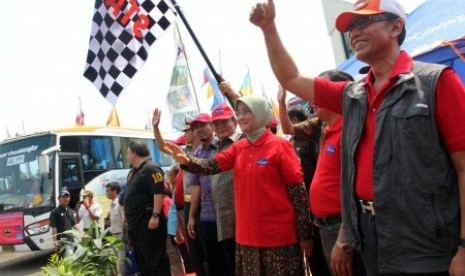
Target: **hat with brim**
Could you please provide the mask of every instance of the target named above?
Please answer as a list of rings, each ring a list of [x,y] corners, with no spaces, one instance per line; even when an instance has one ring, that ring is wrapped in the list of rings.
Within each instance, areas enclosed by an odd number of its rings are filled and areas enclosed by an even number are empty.
[[[186,139],[184,135],[179,136],[175,141],[175,144],[179,146],[187,145],[186,144]]]
[[[185,132],[191,129],[190,123],[186,123],[184,128],[183,131],[184,132]]]
[[[186,114],[184,121],[185,125],[183,131],[184,132],[185,132],[191,129],[190,123],[194,120],[194,117],[190,116],[191,115]]]
[[[267,125],[267,129],[268,128],[276,129],[278,124],[278,120],[275,118],[273,118],[271,122]]]
[[[85,190],[87,191],[84,191],[82,195],[83,197],[88,196],[93,197],[94,195],[95,194],[91,191],[89,190]]]
[[[66,196],[64,195],[70,196],[70,194],[68,190],[64,190],[59,193],[59,197],[61,197]]]
[[[229,105],[225,104],[218,104],[212,111],[212,122],[216,121],[217,120],[226,120],[235,117],[235,113],[231,107]]]
[[[195,127],[195,125],[203,123],[211,123],[212,120],[210,115],[206,113],[200,113],[200,114],[196,116],[192,122],[190,123],[190,127],[193,128]]]
[[[354,17],[358,16],[371,15],[386,13],[391,13],[396,15],[405,21],[406,17],[405,10],[398,1],[394,0],[357,0],[354,5],[354,10],[341,13],[336,20],[336,28],[341,32],[347,32],[348,28],[353,21]]]

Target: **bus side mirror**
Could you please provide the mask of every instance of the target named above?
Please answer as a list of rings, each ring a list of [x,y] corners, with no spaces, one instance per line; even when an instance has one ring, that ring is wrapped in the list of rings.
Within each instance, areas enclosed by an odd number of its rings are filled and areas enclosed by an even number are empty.
[[[48,175],[50,171],[49,162],[50,164],[50,159],[48,155],[40,155],[39,158],[39,171],[41,175]]]

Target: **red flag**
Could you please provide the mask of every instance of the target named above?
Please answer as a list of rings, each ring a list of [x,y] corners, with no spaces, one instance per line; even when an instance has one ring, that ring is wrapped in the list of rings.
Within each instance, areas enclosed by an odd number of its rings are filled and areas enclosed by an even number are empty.
[[[85,116],[82,110],[82,107],[80,98],[77,99],[79,99],[79,103],[77,112],[75,120],[75,126],[83,126],[84,124],[84,118]]]

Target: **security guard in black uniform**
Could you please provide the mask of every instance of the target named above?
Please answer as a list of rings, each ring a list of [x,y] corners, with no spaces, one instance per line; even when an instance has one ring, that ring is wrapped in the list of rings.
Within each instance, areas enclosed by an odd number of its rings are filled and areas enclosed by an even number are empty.
[[[71,254],[74,250],[71,244],[74,240],[72,235],[66,235],[62,233],[73,228],[79,231],[74,217],[72,209],[70,209],[68,205],[70,201],[70,192],[67,190],[63,190],[59,193],[58,200],[60,205],[50,212],[50,226],[52,229],[52,235],[54,246],[54,251],[59,253],[61,257],[65,257],[67,254]],[[62,246],[66,248],[66,250],[62,250]],[[64,242],[68,241],[69,243]]]
[[[142,276],[146,275],[169,276],[170,272],[169,260],[166,251],[166,244],[167,232],[166,219],[162,211],[163,201],[163,197],[165,193],[163,171],[155,164],[151,161],[148,146],[141,140],[134,140],[129,143],[128,148],[127,157],[133,168],[130,171],[127,178],[127,184],[124,196],[124,208],[125,216],[129,231],[129,236],[133,244],[136,256],[136,262]]]

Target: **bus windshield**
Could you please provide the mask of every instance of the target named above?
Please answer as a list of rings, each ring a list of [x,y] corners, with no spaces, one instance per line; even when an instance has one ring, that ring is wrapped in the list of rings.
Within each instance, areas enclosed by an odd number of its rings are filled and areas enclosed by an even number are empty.
[[[27,138],[0,144],[0,212],[8,210],[21,209],[26,211],[39,207],[55,207],[53,183],[53,170],[54,164],[53,157],[50,161],[50,175],[41,175],[39,171],[39,156],[43,150],[55,145],[55,136],[51,135],[44,135],[42,136]]]

